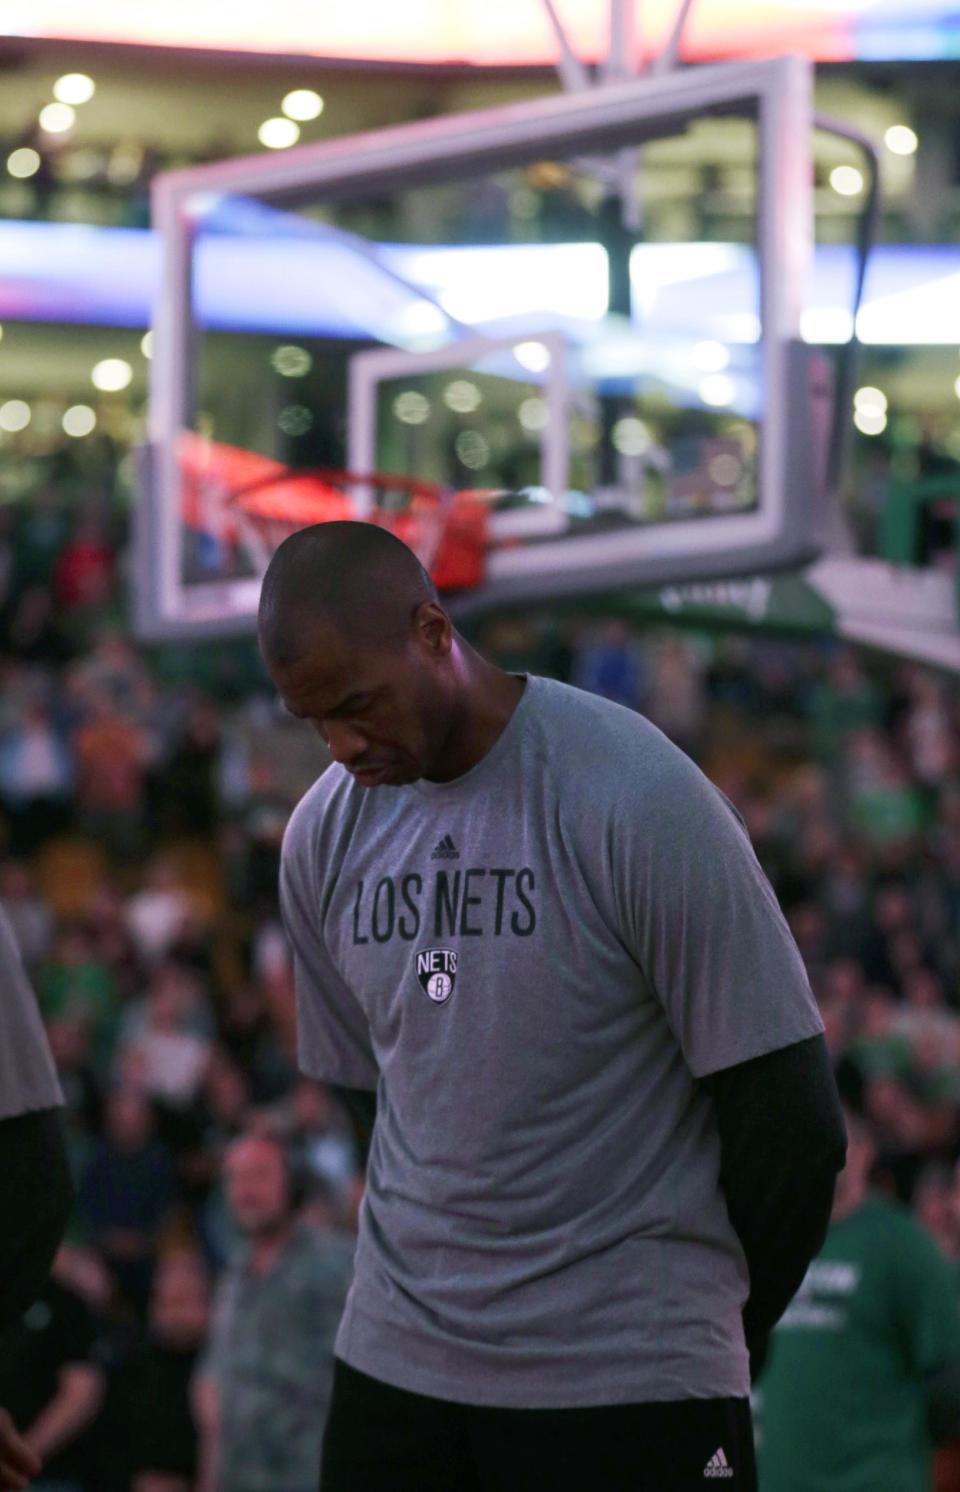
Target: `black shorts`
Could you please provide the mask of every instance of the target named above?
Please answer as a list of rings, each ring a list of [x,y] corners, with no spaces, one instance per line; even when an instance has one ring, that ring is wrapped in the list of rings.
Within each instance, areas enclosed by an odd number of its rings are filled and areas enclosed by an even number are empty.
[[[464,1405],[424,1396],[379,1382],[336,1359],[332,1400],[323,1443],[320,1492],[713,1492],[756,1492],[757,1486],[750,1406],[747,1398],[720,1398],[565,1409],[488,1408]]]

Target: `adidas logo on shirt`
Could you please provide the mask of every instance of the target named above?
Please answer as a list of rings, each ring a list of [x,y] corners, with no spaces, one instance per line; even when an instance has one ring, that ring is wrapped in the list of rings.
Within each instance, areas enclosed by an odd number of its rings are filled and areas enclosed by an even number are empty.
[[[708,1462],[703,1473],[705,1479],[732,1479],[735,1473],[729,1464],[722,1448],[720,1448]]]
[[[431,860],[459,858],[459,853],[450,835],[446,834],[440,841],[432,853]]]

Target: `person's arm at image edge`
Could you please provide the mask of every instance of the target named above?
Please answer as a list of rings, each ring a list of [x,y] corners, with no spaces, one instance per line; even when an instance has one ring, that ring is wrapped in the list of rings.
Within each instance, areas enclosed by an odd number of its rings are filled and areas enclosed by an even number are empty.
[[[88,1363],[68,1363],[59,1372],[56,1392],[31,1426],[24,1431],[24,1440],[41,1459],[45,1460],[70,1444],[95,1418],[103,1401],[104,1393],[104,1374],[98,1367]]]
[[[744,1312],[744,1328],[754,1376],[763,1363],[767,1338],[800,1286],[809,1264],[822,1246],[829,1222],[836,1179],[844,1164],[847,1137],[828,1051],[823,1036],[814,1037],[714,1073],[701,1081],[713,1100],[721,1145],[721,1181],[731,1221],[743,1248],[750,1277],[750,1293]]]
[[[0,912],[0,1219],[0,1331],[17,1319],[38,1295],[46,1279],[64,1231],[74,1199],[62,1118],[63,1096],[33,990],[25,972],[14,933],[6,915]]]
[[[0,1230],[0,1331],[14,1322],[28,1309],[43,1288],[65,1228],[74,1198],[60,1108],[51,1108],[0,1119],[0,1206],[5,1224]],[[20,1492],[41,1472],[42,1460],[30,1441],[20,1434],[8,1412],[0,1406],[0,1492]]]
[[[0,1189],[4,1225],[0,1230],[0,1331],[19,1318],[39,1294],[47,1278],[74,1201],[74,1188],[70,1174],[61,1109],[51,1108],[0,1119]]]
[[[61,1113],[62,1093],[38,1011],[9,921],[0,913],[0,1218],[0,1332],[19,1318],[41,1291],[62,1237],[74,1199]],[[19,1433],[9,1413],[0,1406],[0,1490],[18,1492],[40,1472],[39,1458]]]

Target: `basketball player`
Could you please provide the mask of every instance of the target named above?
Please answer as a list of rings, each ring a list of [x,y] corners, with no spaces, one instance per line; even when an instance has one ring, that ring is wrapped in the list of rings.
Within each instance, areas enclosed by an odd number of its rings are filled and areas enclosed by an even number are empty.
[[[44,1283],[67,1221],[73,1193],[59,1111],[64,1101],[33,995],[25,975],[13,932],[4,914],[0,911],[0,1332],[12,1323],[31,1305]],[[0,1490],[18,1492],[42,1470],[38,1458],[18,1433],[7,1410],[0,1408]]]
[[[756,1488],[748,1368],[822,1243],[846,1138],[818,1013],[796,948],[737,813],[687,758],[638,714],[549,680],[508,674],[487,663],[457,634],[417,558],[389,532],[365,524],[331,523],[300,531],[278,548],[264,580],[258,625],[264,661],[289,710],[315,725],[335,760],[293,814],[282,851],[281,900],[295,961],[303,1069],[376,1112],[352,1288],[342,1318],[321,1477],[322,1492],[684,1492],[720,1480],[733,1492]]]

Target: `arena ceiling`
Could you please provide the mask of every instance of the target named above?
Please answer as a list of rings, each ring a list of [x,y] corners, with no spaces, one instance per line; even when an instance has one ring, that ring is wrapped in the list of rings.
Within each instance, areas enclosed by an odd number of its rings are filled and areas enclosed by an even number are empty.
[[[269,8],[247,2],[228,6],[221,0],[169,0],[163,5],[131,5],[128,0],[11,0],[0,8],[0,36],[381,61],[416,64],[550,65],[557,49],[542,0],[317,0],[273,0]],[[686,60],[769,55],[797,50],[822,61],[934,59],[960,56],[954,5],[946,0],[696,0],[683,46]],[[604,56],[607,44],[609,0],[558,0],[557,7],[574,46],[587,60]],[[669,31],[678,0],[638,0],[641,50],[657,52]]]

